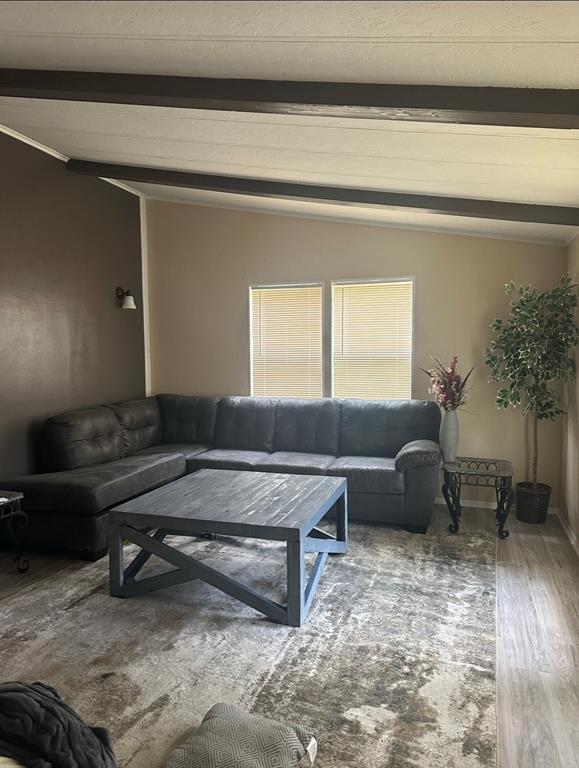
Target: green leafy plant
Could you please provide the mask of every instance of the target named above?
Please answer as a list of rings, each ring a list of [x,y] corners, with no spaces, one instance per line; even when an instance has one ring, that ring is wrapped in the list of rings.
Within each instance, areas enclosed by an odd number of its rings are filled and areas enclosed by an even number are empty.
[[[569,275],[564,275],[558,286],[540,293],[530,286],[516,286],[512,281],[505,286],[507,295],[511,296],[509,316],[505,319],[497,319],[490,325],[495,335],[485,353],[485,362],[490,371],[490,380],[505,384],[497,390],[496,404],[501,409],[521,406],[524,414],[531,414],[533,418],[533,462],[532,477],[533,487],[537,488],[538,448],[538,422],[544,420],[554,420],[564,412],[559,393],[555,387],[558,382],[574,380],[576,374],[573,350],[579,339],[579,331],[574,315],[577,303],[576,286]]]

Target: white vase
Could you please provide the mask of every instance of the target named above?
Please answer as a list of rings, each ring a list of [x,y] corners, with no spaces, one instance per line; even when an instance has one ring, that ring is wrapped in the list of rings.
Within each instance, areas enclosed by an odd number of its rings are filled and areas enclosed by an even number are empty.
[[[443,410],[439,439],[441,451],[443,455],[443,459],[445,463],[451,463],[455,462],[457,454],[459,438],[459,427],[457,410],[453,410],[449,411]]]

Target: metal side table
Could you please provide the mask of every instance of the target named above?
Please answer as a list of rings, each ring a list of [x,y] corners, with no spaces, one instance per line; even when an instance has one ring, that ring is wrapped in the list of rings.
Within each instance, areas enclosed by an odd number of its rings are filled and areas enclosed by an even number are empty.
[[[494,487],[497,501],[496,514],[496,521],[498,528],[498,538],[505,539],[510,535],[505,526],[514,498],[514,493],[512,486],[513,467],[511,462],[507,460],[475,457],[458,457],[454,463],[447,463],[443,464],[444,479],[442,490],[452,521],[449,525],[449,531],[455,534],[459,531],[462,507],[461,502],[461,489],[463,485],[490,487]]]
[[[4,491],[0,489],[0,523],[6,523],[11,542],[15,552],[15,559],[17,568],[20,573],[26,572],[29,567],[29,561],[22,558],[18,537],[18,529],[24,528],[28,523],[28,517],[22,508],[23,493],[14,491]]]

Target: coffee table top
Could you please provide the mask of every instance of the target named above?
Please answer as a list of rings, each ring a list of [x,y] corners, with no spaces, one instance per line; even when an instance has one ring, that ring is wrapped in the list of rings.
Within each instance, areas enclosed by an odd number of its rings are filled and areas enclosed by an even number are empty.
[[[209,532],[276,540],[299,540],[325,515],[347,488],[347,482],[344,478],[334,477],[231,470],[203,469],[115,507],[109,514],[110,523],[165,529],[180,533]]]

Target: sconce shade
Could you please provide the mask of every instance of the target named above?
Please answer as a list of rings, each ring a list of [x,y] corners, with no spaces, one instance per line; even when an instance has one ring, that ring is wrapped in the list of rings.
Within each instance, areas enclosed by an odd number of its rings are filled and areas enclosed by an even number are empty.
[[[136,309],[134,298],[130,291],[126,291],[122,304],[122,309]]]
[[[121,309],[136,309],[134,298],[130,290],[126,290],[119,286],[116,290],[116,295]]]

